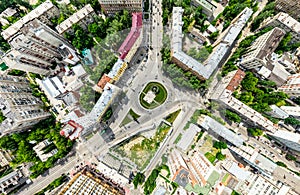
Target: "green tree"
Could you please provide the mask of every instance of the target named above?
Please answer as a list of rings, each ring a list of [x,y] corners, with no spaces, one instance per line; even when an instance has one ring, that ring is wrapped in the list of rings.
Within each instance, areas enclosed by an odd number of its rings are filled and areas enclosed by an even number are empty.
[[[222,154],[220,151],[216,153],[216,158],[221,161],[226,159],[226,155]]]
[[[213,147],[220,150],[222,149],[226,149],[227,148],[227,144],[224,142],[220,141],[216,141],[215,143],[214,141]]]
[[[251,92],[255,91],[257,83],[258,83],[258,79],[252,74],[254,73],[248,72],[247,72],[245,77],[242,81],[241,84],[244,90],[249,91],[253,91]]]
[[[263,131],[261,129],[255,128],[247,128],[248,134],[249,132],[251,136],[252,135],[254,137],[263,135]]]
[[[284,123],[286,124],[295,125],[299,125],[300,123],[300,121],[298,119],[291,117],[287,117],[289,118],[284,119]]]
[[[225,113],[225,117],[229,119],[228,120],[239,123],[241,122],[241,120],[240,116],[235,113],[228,110],[226,110]]]
[[[138,185],[142,185],[145,181],[145,175],[142,173],[138,172],[134,178],[133,180],[134,188],[136,189]]]

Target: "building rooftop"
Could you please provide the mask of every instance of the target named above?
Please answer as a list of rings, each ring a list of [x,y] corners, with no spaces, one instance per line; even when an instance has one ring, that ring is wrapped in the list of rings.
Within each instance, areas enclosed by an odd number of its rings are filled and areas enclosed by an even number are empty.
[[[202,115],[203,116],[199,117],[198,124],[208,131],[211,131],[219,136],[223,138],[234,145],[238,147],[242,146],[245,140],[240,136],[228,129],[224,126],[210,117]]]
[[[274,20],[278,20],[286,26],[290,28],[293,31],[300,34],[300,23],[295,19],[288,14],[283,12],[281,12],[279,13],[273,17]]]
[[[300,107],[298,106],[281,106],[280,108],[287,113],[292,116],[294,116],[299,117],[300,115]]]
[[[241,180],[245,181],[250,175],[251,173],[248,171],[242,168],[238,165],[239,164],[233,161],[227,161],[223,166],[227,171],[236,177],[240,180]]]
[[[124,60],[127,55],[140,35],[142,26],[142,13],[140,12],[136,13],[132,13],[132,26],[130,31],[128,35],[118,50],[118,51],[120,54],[120,59]]]
[[[183,24],[182,19],[182,15],[184,10],[180,7],[173,7],[172,20],[172,31],[171,44],[172,56],[181,62],[200,75],[205,79],[208,79],[213,73],[228,52],[238,35],[252,14],[254,12],[249,8],[245,8],[234,20],[228,31],[221,42],[215,48],[213,52],[206,61],[202,64],[186,54],[182,50],[182,40],[184,36],[182,30],[182,26]]]
[[[48,93],[52,98],[54,98],[66,92],[66,90],[64,88],[63,84],[57,76],[56,77],[48,78],[44,79],[41,83],[43,86],[43,87]]]
[[[300,134],[298,133],[294,133],[289,131],[279,130],[277,131],[276,132],[271,135],[273,135],[280,138],[291,141],[292,142],[294,142],[300,144]]]
[[[186,151],[192,142],[193,142],[194,138],[198,132],[202,131],[201,130],[197,125],[191,124],[190,124],[189,128],[186,130],[185,131],[180,140],[176,145],[184,151]]]
[[[55,27],[56,29],[59,33],[60,34],[64,33],[65,31],[71,28],[73,24],[76,24],[87,16],[94,12],[94,9],[90,6],[92,5],[88,4],[86,5],[78,11],[76,12],[71,16],[65,20],[57,26]]]
[[[32,20],[39,17],[54,7],[55,7],[50,0],[47,0],[41,4],[33,10],[27,14],[22,18],[16,22],[6,29],[1,32],[2,37],[6,40],[7,40],[14,35],[19,32],[20,29],[23,25]]]
[[[122,61],[124,60],[118,59],[116,63],[114,65],[111,70],[107,75],[109,77],[115,80],[117,80],[125,70],[124,68],[126,68],[126,62]]]
[[[68,122],[63,128],[60,132],[60,135],[64,136],[70,139],[70,140],[74,140],[78,138],[83,130],[83,127],[79,124],[72,120],[69,120]]]

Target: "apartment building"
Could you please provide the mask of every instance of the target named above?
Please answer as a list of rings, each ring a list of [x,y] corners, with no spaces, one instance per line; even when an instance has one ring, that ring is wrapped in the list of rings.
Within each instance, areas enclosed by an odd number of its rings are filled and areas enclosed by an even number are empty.
[[[285,12],[289,14],[296,19],[299,19],[300,17],[300,12],[299,14],[300,6],[300,2],[296,0],[276,0],[275,2],[276,6],[275,7],[277,10]]]
[[[4,150],[0,150],[0,166],[3,167],[9,165],[9,163],[13,160],[12,157],[8,151]]]
[[[97,171],[93,170],[86,166],[83,170],[75,175],[64,188],[60,191],[59,195],[63,195],[84,194],[95,194],[116,195],[125,195],[125,189],[123,188],[118,184],[113,181],[109,178],[105,177],[104,174],[101,173]]]
[[[46,0],[45,2],[41,4],[33,10],[27,14],[22,18],[16,22],[6,29],[1,32],[2,37],[7,41],[20,31],[21,28],[30,21],[36,19],[40,20],[43,24],[50,25],[52,24],[51,19],[51,18],[60,16],[59,15],[59,11],[58,9],[55,5],[54,6],[50,0]]]
[[[18,14],[18,11],[16,9],[9,7],[6,9],[2,12],[1,11],[0,18],[0,22],[2,26],[9,25],[9,20],[8,22],[7,18],[10,17],[14,16]]]
[[[62,62],[74,65],[80,60],[76,55],[76,53],[72,46],[61,36],[40,21],[35,19],[23,25],[15,35],[9,39],[9,43],[13,49],[7,52],[2,59],[8,67],[28,72],[27,71],[39,74],[48,74],[50,70],[54,63],[58,62]]]
[[[7,194],[11,191],[10,189],[14,187],[16,187],[20,185],[25,182],[22,172],[20,170],[16,170],[1,178],[0,179],[0,187],[1,193]]]
[[[225,35],[220,42],[218,42],[213,52],[209,57],[203,64],[199,62],[193,58],[184,53],[182,48],[183,40],[184,34],[183,36],[182,27],[183,23],[182,19],[182,15],[184,11],[181,7],[173,7],[172,18],[172,24],[171,47],[171,55],[172,61],[185,70],[190,71],[200,79],[205,80],[209,78],[213,74],[217,67],[224,63],[230,53],[231,50],[237,37],[243,28],[253,12],[251,8],[245,8],[233,21],[228,31]]]
[[[170,169],[171,177],[171,178],[175,176],[177,171],[182,168],[186,169],[187,171],[188,169],[188,167],[184,159],[178,150],[174,149],[170,154],[169,158],[168,159],[168,164]]]
[[[59,151],[56,149],[51,150],[50,152],[44,153],[44,149],[48,146],[54,142],[47,140],[49,139],[47,139],[43,141],[34,146],[33,149],[42,162],[46,162],[48,158],[52,157],[54,155]]]
[[[143,0],[99,0],[101,7],[106,14],[110,15],[114,14],[123,10],[127,10],[131,13],[136,12],[141,12],[142,10],[142,6]]]
[[[281,106],[280,109],[281,109],[289,115],[292,116],[296,117],[300,117],[300,107],[298,106]]]
[[[278,88],[278,91],[281,91],[291,96],[297,97],[300,96],[300,74],[292,74],[294,75],[289,76],[285,84],[284,84]]]
[[[120,54],[119,58],[124,61],[129,63],[133,57],[140,46],[143,38],[143,31],[142,33],[143,28],[142,27],[143,23],[142,16],[142,12],[137,12],[139,13],[132,13],[132,25],[131,29],[129,33],[122,44],[118,50],[119,54]]]
[[[63,34],[66,32],[70,34],[73,34],[74,32],[72,28],[72,25],[76,24],[80,26],[84,29],[87,29],[88,25],[94,22],[94,16],[96,16],[96,14],[94,10],[89,3],[81,9],[65,20],[57,26],[55,27],[59,34]]]
[[[31,94],[31,90],[29,86],[29,82],[25,78],[5,75],[0,75],[0,108],[2,112],[6,118],[0,125],[0,131],[1,135],[9,134],[18,131],[23,131],[37,123],[42,120],[50,116],[49,112],[45,112],[42,108],[43,103],[39,99],[35,97]]]
[[[286,13],[281,12],[276,15],[276,16],[268,18],[263,22],[261,26],[264,28],[267,27],[278,27],[282,29],[287,33],[289,32],[292,34],[292,38],[291,42],[293,43],[298,42],[300,41],[300,23],[295,19],[288,14]]]
[[[219,82],[213,90],[214,91],[210,98],[212,100],[214,100],[221,103],[225,105],[229,108],[233,110],[246,120],[254,125],[258,126],[266,130],[271,132],[275,132],[278,128],[276,125],[266,118],[261,114],[242,102],[232,96],[232,94],[235,90],[239,86],[245,75],[244,71],[238,70],[237,71],[233,71],[231,72]]]
[[[300,134],[287,131],[281,130],[279,130],[274,133],[269,135],[282,144],[289,148],[298,152],[300,152]]]
[[[268,64],[266,57],[270,54],[274,52],[281,40],[284,36],[285,32],[279,28],[278,29],[277,27],[272,30],[264,34],[256,39],[252,45],[248,49],[249,52],[242,56],[242,59],[240,63],[242,66],[248,69],[252,69],[257,68],[263,66],[267,67],[268,66],[272,66]]]
[[[202,12],[208,16],[208,18],[211,18],[213,16],[214,12],[215,11],[217,7],[211,2],[213,0],[192,0],[191,3],[193,5],[196,7],[202,7]]]

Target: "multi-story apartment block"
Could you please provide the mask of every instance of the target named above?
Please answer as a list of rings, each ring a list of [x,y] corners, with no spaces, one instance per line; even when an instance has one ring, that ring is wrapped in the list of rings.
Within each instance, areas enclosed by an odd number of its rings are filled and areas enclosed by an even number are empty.
[[[237,88],[239,86],[245,75],[244,71],[238,70],[236,71],[231,72],[219,82],[213,90],[215,90],[214,91],[210,98],[211,99],[226,105],[228,108],[233,110],[246,120],[250,122],[255,125],[259,126],[262,128],[271,132],[275,132],[278,128],[276,125],[261,114],[248,106],[234,97],[233,98],[232,94]]]
[[[119,54],[120,54],[119,58],[129,63],[133,57],[137,50],[140,46],[143,38],[143,34],[142,32],[143,28],[142,27],[143,23],[142,18],[142,12],[138,12],[140,13],[132,13],[132,25],[131,29],[129,33],[122,44],[118,50]]]
[[[275,2],[276,6],[275,7],[277,10],[285,12],[289,14],[296,19],[299,19],[300,17],[300,12],[299,14],[300,6],[300,2],[296,0],[276,0]]]
[[[142,10],[142,5],[143,1],[141,0],[99,0],[101,7],[104,11],[105,13],[109,15],[114,14],[125,9],[132,13],[133,12],[141,12]]]
[[[50,25],[52,24],[50,19],[56,16],[58,17],[59,16],[59,12],[58,8],[54,5],[52,3],[50,0],[46,0],[46,1],[37,7],[29,13],[19,20],[12,25],[8,28],[1,32],[1,34],[5,40],[8,40],[20,31],[21,28],[30,21],[34,19],[38,19],[44,24]]]
[[[4,150],[0,150],[0,166],[3,167],[9,165],[9,164],[12,160],[12,158],[8,151]]]
[[[40,74],[47,74],[53,65],[53,63],[61,61],[71,64],[76,64],[79,60],[75,52],[72,47],[62,36],[58,34],[40,21],[35,19],[23,25],[15,35],[9,39],[9,43],[13,49],[7,53],[2,59],[5,63],[9,67],[24,71],[27,71]]]
[[[281,109],[289,115],[292,116],[296,117],[300,117],[300,107],[298,106],[281,106],[280,109]]]
[[[56,25],[56,29],[60,35],[66,32],[72,34],[74,33],[72,27],[72,25],[76,24],[80,26],[84,29],[87,29],[87,26],[94,21],[94,18],[92,18],[96,15],[93,8],[92,8],[90,4],[87,4],[87,5],[62,22],[62,23],[57,26]]]
[[[25,182],[25,180],[21,171],[19,170],[15,170],[17,171],[14,171],[5,176],[0,179],[0,187],[1,193],[5,193],[5,194],[9,193],[11,188],[16,187],[19,185],[20,185]]]
[[[210,18],[214,15],[213,14],[217,7],[211,2],[213,0],[192,0],[191,3],[196,7],[200,7],[198,6],[202,7],[202,9],[203,13],[207,15],[209,19]]]
[[[172,14],[172,25],[171,48],[171,53],[172,61],[185,70],[190,71],[200,79],[205,80],[207,79],[214,73],[218,66],[222,64],[227,58],[234,44],[235,40],[243,28],[253,12],[251,8],[246,8],[234,19],[232,24],[229,28],[229,30],[219,43],[218,43],[213,52],[209,57],[203,64],[199,62],[193,58],[184,53],[182,47],[184,34],[183,36],[182,27],[183,23],[182,19],[182,15],[184,11],[181,7],[174,7]]]
[[[255,40],[254,42],[248,50],[249,50],[249,52],[242,56],[242,61],[240,62],[242,66],[248,69],[258,68],[259,67],[263,66],[267,66],[267,61],[266,57],[270,54],[274,52],[281,40],[284,36],[285,32],[277,27],[272,30],[264,34]]]
[[[110,179],[111,178],[106,178],[103,174],[93,170],[88,167],[85,167],[82,171],[76,174],[70,181],[62,190],[59,194],[60,195],[84,194],[95,194],[116,195],[125,195],[125,189],[121,187],[121,186]]]
[[[300,152],[300,134],[287,131],[281,130],[279,130],[274,133],[269,135],[272,137],[276,140],[278,141],[287,147],[298,152]]]
[[[50,116],[50,114],[42,109],[42,102],[31,94],[31,90],[29,86],[29,82],[25,78],[12,76],[0,75],[0,108],[2,112],[6,118],[0,125],[0,131],[1,135],[12,133],[18,131],[26,130],[28,128],[39,122],[41,120],[46,118]]]
[[[292,38],[291,42],[299,42],[300,40],[300,23],[288,14],[286,13],[281,12],[276,15],[277,16],[271,17],[269,18],[264,21],[262,25],[263,28],[268,27],[278,27],[282,29],[286,32],[290,32],[292,36]]]
[[[296,97],[300,96],[300,74],[294,74],[290,76],[289,76],[285,84],[284,84],[278,88],[278,91],[280,91],[284,92],[289,95],[291,96],[295,96]]]

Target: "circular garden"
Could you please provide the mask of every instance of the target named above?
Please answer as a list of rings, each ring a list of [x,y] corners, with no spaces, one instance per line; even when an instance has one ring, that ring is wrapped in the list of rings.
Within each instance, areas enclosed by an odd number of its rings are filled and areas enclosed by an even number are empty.
[[[157,107],[165,102],[167,98],[167,91],[165,87],[160,83],[156,82],[149,82],[145,87],[141,93],[139,97],[140,104],[145,108],[148,109],[153,109]]]

